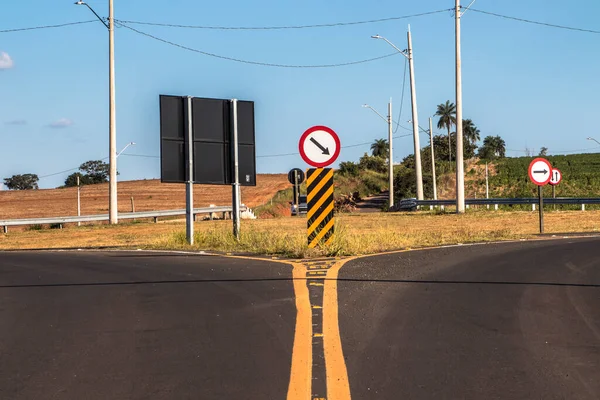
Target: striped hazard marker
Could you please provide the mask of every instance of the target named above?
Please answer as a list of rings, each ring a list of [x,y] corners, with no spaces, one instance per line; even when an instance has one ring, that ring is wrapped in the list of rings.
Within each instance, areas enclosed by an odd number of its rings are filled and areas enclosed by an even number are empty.
[[[330,244],[333,239],[334,233],[334,222],[333,169],[329,168],[317,168],[307,170],[307,223],[308,247],[313,248],[322,244]]]

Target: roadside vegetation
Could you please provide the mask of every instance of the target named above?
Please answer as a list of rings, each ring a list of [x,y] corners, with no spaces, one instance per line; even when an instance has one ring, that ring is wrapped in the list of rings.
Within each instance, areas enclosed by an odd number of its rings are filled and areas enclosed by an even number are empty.
[[[196,223],[195,243],[192,247],[185,243],[185,224],[181,222],[168,222],[156,224],[147,222],[129,223],[116,225],[72,226],[61,229],[11,231],[7,234],[0,234],[0,249],[69,248],[85,248],[112,247],[132,249],[211,251],[230,253],[250,253],[302,258],[324,256],[345,256],[370,254],[378,252],[463,243],[485,242],[501,240],[530,239],[536,237],[538,227],[537,213],[529,211],[509,212],[478,212],[473,210],[465,215],[435,212],[371,214],[339,214],[336,218],[336,237],[331,246],[314,250],[308,249],[306,242],[306,218],[279,218],[242,221],[240,243],[233,239],[231,221],[205,221]],[[600,232],[600,211],[549,212],[546,217],[546,232],[551,233],[584,232]]]

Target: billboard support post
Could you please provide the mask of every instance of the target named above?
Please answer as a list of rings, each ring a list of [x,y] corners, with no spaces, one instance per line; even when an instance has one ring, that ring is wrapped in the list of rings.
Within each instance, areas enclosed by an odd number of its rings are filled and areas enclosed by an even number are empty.
[[[185,105],[186,122],[185,127],[185,137],[187,141],[186,152],[186,178],[187,176],[186,185],[186,236],[188,244],[193,245],[194,241],[194,230],[193,197],[193,173],[194,169],[193,156],[193,130],[192,119],[193,115],[192,110],[192,97],[187,97]]]
[[[239,160],[238,137],[238,114],[237,109],[238,103],[237,99],[231,99],[232,125],[232,151],[233,171],[232,194],[232,205],[233,235],[239,242],[240,238],[240,197],[239,174]]]

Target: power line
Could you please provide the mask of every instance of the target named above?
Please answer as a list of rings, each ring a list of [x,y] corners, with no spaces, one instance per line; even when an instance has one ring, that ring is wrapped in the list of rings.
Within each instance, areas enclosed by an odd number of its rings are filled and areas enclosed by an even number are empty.
[[[158,23],[141,21],[123,20],[119,20],[115,19],[115,21],[125,24],[130,24],[154,26],[177,28],[199,29],[210,30],[283,30],[296,29],[319,28],[324,28],[346,26],[366,24],[378,23],[431,15],[448,11],[451,9],[440,10],[409,15],[384,18],[368,20],[347,22],[340,22],[319,24],[303,25],[279,26],[246,27],[220,26],[184,25],[178,24]]]
[[[399,54],[396,52],[389,54],[368,59],[334,64],[310,65],[300,65],[280,64],[254,61],[235,58],[211,53],[196,49],[169,41],[152,35],[115,21],[117,25],[124,27],[134,32],[139,34],[178,48],[216,58],[231,61],[247,64],[271,67],[286,68],[327,68],[340,67],[366,63],[386,58]]]
[[[515,17],[494,13],[475,9],[471,8],[471,11],[479,13],[516,21],[539,25],[567,30],[598,34],[600,34],[600,31],[581,28],[560,25],[542,22],[536,21]]]
[[[58,28],[76,25],[86,24],[94,22],[99,22],[96,20],[86,20],[88,21],[83,21],[66,23],[53,25],[37,26],[33,27],[19,28],[0,30],[0,33],[18,32],[23,31],[38,30],[43,29]]]

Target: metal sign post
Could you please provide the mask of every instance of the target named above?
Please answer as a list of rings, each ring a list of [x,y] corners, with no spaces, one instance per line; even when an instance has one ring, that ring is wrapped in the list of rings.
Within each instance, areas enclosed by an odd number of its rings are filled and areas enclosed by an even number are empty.
[[[530,164],[528,171],[529,178],[534,184],[538,186],[539,208],[539,226],[540,234],[544,234],[543,205],[543,196],[542,187],[548,184],[552,178],[552,166],[546,159],[540,158],[535,158]]]
[[[232,99],[231,101],[232,109],[231,107],[232,117],[232,149],[233,171],[232,194],[232,207],[233,235],[239,242],[240,238],[240,199],[239,176],[239,159],[238,136],[238,114],[237,109],[238,103],[238,99]]]
[[[186,158],[187,162],[186,179],[187,177],[186,186],[186,236],[188,244],[192,245],[194,242],[194,225],[193,202],[193,173],[194,169],[193,156],[193,138],[192,107],[192,97],[187,97],[185,104],[184,112],[187,119],[185,127],[185,132],[187,141],[186,146]]]
[[[543,195],[542,186],[538,186],[539,207],[539,224],[540,234],[544,234],[544,222],[543,201]]]

